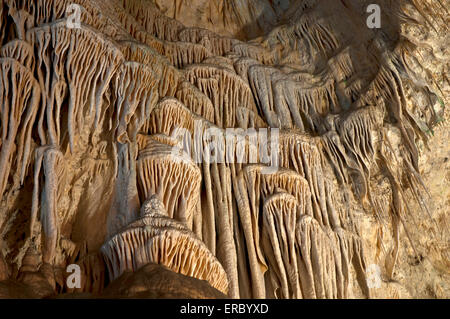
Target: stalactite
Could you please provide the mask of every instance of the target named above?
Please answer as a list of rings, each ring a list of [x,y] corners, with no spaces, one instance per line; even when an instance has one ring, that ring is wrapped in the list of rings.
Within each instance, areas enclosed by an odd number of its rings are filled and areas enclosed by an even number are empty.
[[[402,85],[397,71],[395,71],[393,66],[388,66],[382,65],[378,74],[370,85],[375,95],[380,96],[386,101],[391,101],[389,112],[391,112],[396,119],[410,154],[414,167],[418,170],[418,151],[414,141],[415,132],[410,129],[406,129],[411,126],[405,118],[404,116],[405,110],[405,99]],[[369,98],[367,101],[373,105],[376,101],[371,102]],[[363,99],[365,100],[368,98],[363,95]],[[385,63],[389,63],[387,60]]]
[[[311,55],[315,53],[321,54],[326,56],[329,55],[339,48],[339,41],[328,22],[324,19],[316,16],[314,11],[306,13],[301,13],[300,16],[293,20],[291,24],[286,27],[276,29],[271,32],[271,38],[276,39],[284,45],[292,48],[299,47],[298,42],[303,40],[306,42]]]
[[[156,18],[153,27],[154,33],[156,37],[169,41],[177,41],[179,32],[184,28],[182,24],[175,20],[166,17],[162,15]]]
[[[337,177],[340,183],[346,183],[352,181],[356,193],[360,199],[366,199],[370,191],[368,182],[372,165],[375,165],[375,158],[376,150],[374,133],[380,126],[382,122],[383,111],[375,107],[367,107],[350,112],[346,116],[330,118],[328,122],[330,130],[321,137],[320,142],[327,156],[333,167]]]
[[[153,49],[159,54],[165,56],[165,52],[164,43],[163,41],[158,39],[150,34],[142,30],[137,30],[137,31],[133,33],[133,37],[138,41],[143,43],[147,45]],[[168,58],[167,55],[166,58]]]
[[[346,47],[343,51],[339,53],[335,56],[329,59],[328,63],[329,67],[335,78],[339,81],[344,81],[350,78],[354,75],[355,71],[355,66],[352,59],[352,51],[351,47]]]
[[[210,51],[202,45],[198,44],[194,44],[186,42],[166,42],[164,48],[164,53],[168,58],[172,65],[178,68],[182,68],[188,65],[200,63],[206,58],[212,55]]]
[[[366,265],[365,254],[362,241],[360,237],[354,233],[339,227],[337,227],[329,234],[329,238],[334,242],[335,248],[335,256],[337,280],[337,298],[350,298],[351,271],[350,270],[352,266],[356,273],[357,279],[364,295],[369,298],[371,294],[367,284]]]
[[[213,208],[214,212],[208,212],[214,214],[214,219],[210,218],[209,224],[205,224],[205,238],[208,233],[210,239],[216,241],[215,246],[216,256],[223,266],[228,275],[230,285],[229,294],[231,298],[239,298],[239,284],[238,277],[236,249],[233,236],[233,212],[232,203],[231,172],[227,165],[220,163],[211,163],[207,160],[203,165],[205,181],[208,185],[209,198],[214,202],[209,209]],[[212,227],[216,227],[216,238],[212,237],[213,233],[211,231]]]
[[[335,268],[335,258],[334,247],[330,239],[317,222],[311,216],[303,216],[298,221],[296,232],[296,238],[297,260],[300,276],[300,284],[304,298],[310,299],[337,298],[336,276],[336,272],[341,270]]]
[[[181,72],[172,66],[165,56],[160,55],[150,47],[134,41],[122,41],[122,52],[124,55],[126,61],[134,61],[149,66],[153,67],[152,71],[158,75],[159,81],[159,97],[174,96],[180,80],[182,76]]]
[[[108,215],[107,228],[107,232],[109,236],[116,234],[117,230],[122,228],[137,217],[139,206],[139,199],[137,185],[137,171],[136,166],[137,146],[134,142],[126,143],[117,142],[115,145],[116,150],[115,177],[116,181],[113,198],[113,203]]]
[[[363,184],[355,183],[362,187],[358,193],[361,198],[365,198],[368,194],[369,190],[368,181],[370,177],[370,169],[373,162],[374,164],[375,149],[373,142],[372,130],[375,130],[375,124],[374,117],[370,111],[370,109],[361,109],[352,113],[346,118],[341,121],[337,124],[340,137],[340,139],[347,152],[347,156],[354,160],[357,165],[357,171],[361,172],[360,177],[362,177]]]
[[[203,60],[202,64],[209,65],[213,65],[217,67],[221,67],[221,68],[225,69],[233,74],[236,74],[236,71],[235,71],[233,58],[231,58],[227,56],[212,56]]]
[[[0,256],[0,281],[4,281],[8,279],[9,277],[9,271],[8,266],[5,260],[4,261],[3,253],[1,253]]]
[[[300,106],[300,114],[307,119],[307,123],[310,127],[310,129],[317,132],[319,124],[317,118],[320,116],[324,116],[332,112],[339,111],[339,105],[336,94],[335,83],[329,80],[320,86],[315,86],[304,88],[299,88],[296,93]],[[300,123],[300,120],[296,121]]]
[[[248,71],[251,66],[260,64],[260,62],[254,59],[247,57],[242,57],[238,56],[238,57],[234,63],[234,67],[237,74],[248,84],[250,83],[248,75]]]
[[[116,74],[114,78],[114,85],[116,89],[115,95],[117,96],[117,100],[113,116],[115,119],[114,129],[117,129],[116,136],[117,141],[123,144],[129,142],[135,141],[137,134],[148,118],[156,104],[159,97],[157,90],[158,70],[155,72],[144,64],[133,62],[125,62]]]
[[[346,153],[345,149],[343,145],[337,132],[333,130],[331,130],[322,136],[321,140],[323,149],[326,153],[327,157],[333,166],[335,174],[341,184],[349,183],[349,175],[346,168],[349,162]],[[354,166],[353,164],[349,166]]]
[[[235,298],[239,298],[236,252],[233,237],[233,214],[231,202],[231,192],[230,173],[224,164],[220,164],[216,162],[211,163],[208,157],[204,158],[198,158],[199,152],[203,155],[203,150],[207,145],[205,140],[197,141],[195,134],[202,133],[210,127],[202,118],[196,116],[178,101],[170,98],[162,101],[155,110],[149,120],[147,127],[144,131],[155,134],[155,133],[175,136],[178,129],[185,129],[191,136],[187,136],[192,159],[198,162],[203,161],[203,170],[205,190],[207,195],[207,207],[202,207],[201,213],[197,213],[192,219],[195,226],[196,215],[198,220],[203,222],[198,227],[204,241],[213,254],[217,254],[217,258],[221,261],[229,277],[230,283],[230,297]],[[152,142],[147,140],[147,147]],[[183,133],[182,137],[187,138]],[[221,130],[218,131],[223,134]]]
[[[47,123],[49,130],[50,143],[59,145],[61,136],[60,127],[62,126],[59,117],[61,110],[63,96],[60,91],[66,84],[69,96],[68,115],[68,128],[70,147],[73,152],[75,145],[75,139],[84,127],[90,127],[89,132],[91,136],[96,130],[101,114],[104,113],[102,99],[116,71],[123,60],[123,56],[116,45],[103,35],[86,26],[79,29],[67,29],[65,20],[31,30],[27,36],[39,49],[41,53],[37,64],[43,68],[39,76],[41,88],[46,92],[47,96],[43,96],[46,105]],[[58,57],[51,63],[47,51],[51,47]],[[49,69],[53,67],[55,71],[51,79]],[[89,70],[83,67],[86,63],[90,65]],[[40,131],[43,132],[42,123],[40,119]],[[42,142],[46,141],[45,137],[41,136]],[[67,83],[63,80],[63,78],[67,78]]]
[[[208,30],[199,28],[186,28],[179,32],[178,36],[181,41],[196,43],[202,44],[211,51],[213,55],[218,56],[223,56],[230,52],[232,48],[233,44],[237,43],[237,41],[230,38],[223,37],[219,36]]]
[[[65,177],[65,167],[63,154],[57,149],[53,147],[49,147],[45,146],[37,150],[36,154],[34,176],[34,184],[32,206],[30,229],[32,235],[34,232],[34,227],[38,212],[39,204],[39,177],[42,166],[44,169],[44,187],[41,195],[40,208],[40,219],[44,235],[43,263],[54,264],[56,256],[56,251],[60,234],[61,223],[59,217],[58,204],[64,189]]]
[[[6,5],[5,1],[0,1],[0,43],[4,44],[4,39],[6,35],[7,20],[6,11]]]
[[[138,22],[151,34],[163,40],[170,41],[175,41],[179,40],[178,35],[184,27],[181,23],[173,19],[168,18],[162,14],[156,9],[152,3],[145,3],[145,5],[141,2],[136,2],[122,1],[123,6],[131,15],[135,16]]]
[[[189,109],[176,99],[172,98],[166,98],[160,101],[142,128],[142,132],[149,134],[165,134],[168,136],[174,136],[176,129],[185,129],[193,133],[196,120],[202,121],[201,117],[196,117]]]
[[[256,113],[254,111],[244,107],[238,107],[237,111],[236,112],[236,116],[237,126],[240,128],[247,129],[256,128],[254,129],[267,128],[268,124]]]
[[[300,207],[297,212],[297,218],[303,215],[312,215],[311,200],[311,195],[307,181],[297,173],[293,171],[284,169],[279,169],[276,173],[268,174],[264,174],[264,166],[258,165],[252,165],[245,167],[238,177],[238,188],[236,192],[239,210],[239,214],[244,232],[246,245],[248,253],[253,291],[253,297],[258,298],[265,298],[265,292],[263,275],[267,270],[267,263],[261,251],[259,222],[260,202],[264,200],[279,189],[283,190],[295,197]]]
[[[306,128],[313,132],[317,131],[320,126],[320,116],[324,116],[331,112],[335,112],[339,111],[339,105],[335,91],[334,79],[318,79],[310,77],[289,75],[289,77],[276,68],[256,64],[248,67],[248,79],[254,93],[256,93],[256,99],[260,112],[264,115],[270,126],[289,129],[295,127],[306,131]],[[314,82],[321,81],[321,86]]]
[[[186,77],[190,82],[198,87],[204,94],[208,96],[213,103],[215,108],[215,124],[220,127],[235,127],[236,119],[236,111],[237,107],[246,107],[256,112],[256,108],[253,99],[251,91],[247,84],[238,76],[222,68],[209,65],[194,65],[186,68]],[[211,81],[219,86],[220,90],[208,88]]]
[[[345,148],[349,151],[359,164],[361,168],[368,173],[370,170],[370,165],[374,162],[375,148],[373,141],[372,130],[374,130],[376,122],[372,119],[376,116],[372,115],[378,111],[370,108],[368,109],[360,109],[348,115],[350,116],[338,122],[338,131]]]
[[[102,12],[102,8],[98,4],[88,0],[22,0],[18,8],[31,14],[31,15],[36,26],[47,24],[66,17],[74,12],[68,12],[69,6],[73,4],[78,6],[80,10],[80,16],[81,22],[91,26],[105,34],[111,37],[120,37],[127,36],[127,33],[113,20]]]
[[[0,82],[0,106],[1,126],[0,149],[0,197],[2,197],[7,186],[10,175],[11,167],[13,163],[13,157],[22,184],[30,161],[32,131],[34,122],[39,108],[40,96],[40,89],[38,84],[32,73],[28,68],[11,58],[0,58],[1,73]]]
[[[398,158],[393,150],[389,137],[385,137],[385,138],[381,146],[380,152],[383,165],[387,172],[387,176],[391,185],[392,193],[392,202],[390,214],[392,218],[393,230],[393,236],[394,242],[393,247],[386,257],[385,263],[386,265],[387,275],[391,278],[393,277],[395,266],[398,260],[400,240],[400,227],[403,225],[409,241],[414,251],[416,250],[415,245],[412,241],[403,221],[406,216],[408,204],[404,202],[406,197],[402,185],[402,170],[397,169],[401,164],[401,159]],[[422,200],[418,197],[418,203]],[[413,170],[412,166],[408,167]],[[386,135],[386,131],[382,133]],[[410,185],[413,187],[417,185]]]
[[[30,44],[22,40],[13,40],[2,46],[0,52],[0,56],[4,58],[10,58],[15,60],[25,67],[30,70],[34,70],[35,63],[35,59],[34,55],[33,48]]]
[[[325,181],[324,177],[325,173],[322,164],[323,160],[318,147],[317,141],[310,137],[297,134],[281,132],[280,137],[280,163],[282,167],[293,169],[306,179],[309,184],[309,188],[311,192],[312,207],[314,212],[314,216],[320,225],[330,226],[330,224],[326,202]]]
[[[272,53],[265,49],[253,44],[247,43],[237,43],[232,46],[232,52],[240,56],[244,56],[256,60],[265,65],[273,65],[276,61],[276,57]]]
[[[248,73],[249,81],[253,92],[255,92],[257,104],[259,108],[259,113],[264,115],[266,122],[272,127],[289,128],[291,122],[290,115],[285,112],[281,114],[277,114],[277,112],[274,100],[274,91],[272,85],[272,79],[280,76],[280,72],[274,68],[259,65],[255,65],[249,68]],[[284,115],[289,117],[281,117]]]
[[[145,29],[138,21],[127,13],[114,6],[114,10],[118,11],[119,19],[126,28],[133,36],[136,40],[143,42],[154,49],[160,54],[166,56],[173,65],[178,68],[191,64],[198,63],[211,54],[203,45],[177,41],[177,31],[172,29],[170,30],[165,28],[167,26],[171,27],[180,25],[176,21],[172,23],[170,19],[159,17],[156,18],[153,24],[154,28],[150,30]],[[146,7],[144,11],[149,10]]]
[[[214,107],[210,99],[197,88],[189,82],[182,82],[178,89],[176,94],[176,98],[185,105],[194,113],[211,122],[214,122]]]
[[[30,13],[26,11],[21,9],[17,10],[14,6],[10,6],[9,9],[9,14],[12,18],[15,24],[17,37],[20,40],[25,40],[25,37],[27,30],[33,27],[33,18],[30,14]]]
[[[199,169],[187,155],[186,153],[178,151],[171,146],[155,142],[148,145],[146,149],[140,151],[137,161],[138,186],[140,190],[140,197],[144,200],[154,194],[158,194],[167,208],[167,212],[170,217],[187,223],[188,227],[192,229],[197,204],[200,198],[200,191],[201,173]]]
[[[263,217],[262,242],[264,254],[268,261],[269,271],[269,276],[271,280],[271,284],[274,290],[273,295],[280,299],[299,299],[303,296],[300,287],[295,248],[295,232],[297,212],[297,202],[294,196],[285,193],[278,193],[266,199],[263,209]]]
[[[104,244],[102,252],[106,258],[110,276],[115,279],[127,270],[135,271],[141,267],[149,263],[161,264],[178,273],[207,281],[214,287],[224,293],[228,292],[228,278],[221,265],[205,246],[185,225],[170,218],[159,198],[153,195],[142,206],[140,219],[131,224]]]

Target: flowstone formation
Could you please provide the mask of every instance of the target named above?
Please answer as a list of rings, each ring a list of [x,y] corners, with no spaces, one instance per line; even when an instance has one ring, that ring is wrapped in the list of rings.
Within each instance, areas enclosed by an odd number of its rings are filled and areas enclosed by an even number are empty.
[[[450,298],[448,115],[449,81],[448,0],[194,0],[0,0],[0,298],[86,297],[281,298]],[[371,28],[368,20],[379,13],[380,28]]]

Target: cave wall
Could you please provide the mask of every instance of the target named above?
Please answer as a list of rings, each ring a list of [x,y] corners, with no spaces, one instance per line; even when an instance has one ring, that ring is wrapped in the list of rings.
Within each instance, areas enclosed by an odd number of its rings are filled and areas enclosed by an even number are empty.
[[[159,264],[177,273],[210,282],[211,286],[233,298],[288,298],[449,297],[448,212],[448,92],[448,1],[328,0],[255,1],[63,0],[1,0],[0,5],[0,120],[0,278],[40,290],[38,297],[71,292],[100,294],[116,278],[150,264]],[[198,151],[208,147],[212,139],[225,139],[229,128],[265,132],[270,142],[256,139],[256,148],[276,155],[276,170],[270,169],[270,160],[236,139],[223,145],[233,157],[221,162],[198,157]],[[381,29],[368,29],[366,8],[374,2],[381,6]],[[80,289],[67,288],[67,265],[80,265],[83,279]],[[370,280],[373,271],[380,272],[375,287]],[[180,141],[193,147],[189,153]]]

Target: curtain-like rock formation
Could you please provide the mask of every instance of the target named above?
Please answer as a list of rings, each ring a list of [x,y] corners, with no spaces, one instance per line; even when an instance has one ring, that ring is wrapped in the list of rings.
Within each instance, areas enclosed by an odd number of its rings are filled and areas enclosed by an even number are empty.
[[[158,287],[138,296],[171,296],[154,276],[158,272],[172,284],[186,282],[194,297],[269,298],[342,298],[399,297],[406,288],[412,297],[449,296],[448,215],[448,145],[442,145],[448,131],[448,1],[379,0],[381,25],[373,30],[368,23],[370,0],[226,0],[167,1],[151,0],[0,0],[0,298],[9,290],[27,297],[46,297],[69,293],[135,296],[138,278],[152,278]],[[68,287],[68,266],[80,267],[80,287]],[[373,267],[381,272],[373,287]],[[200,284],[192,278],[208,281]]]

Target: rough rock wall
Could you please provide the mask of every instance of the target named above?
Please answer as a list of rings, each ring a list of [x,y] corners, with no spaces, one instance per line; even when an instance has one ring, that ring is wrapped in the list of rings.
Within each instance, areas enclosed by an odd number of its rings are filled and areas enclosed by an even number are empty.
[[[448,142],[448,13],[449,1],[327,0],[256,1],[36,0],[1,0],[0,5],[0,120],[0,280],[37,288],[39,297],[74,291],[66,286],[67,265],[78,264],[83,274],[79,293],[101,293],[108,283],[121,275],[155,263],[181,274],[208,281],[210,285],[233,298],[449,297]],[[380,30],[367,28],[368,5],[378,3],[382,9]],[[250,144],[251,135],[240,140],[227,132],[232,128],[262,133]],[[227,141],[209,153],[211,141]]]

